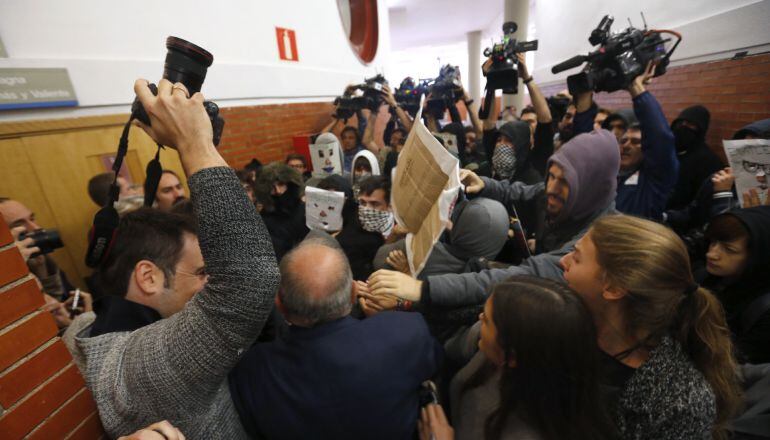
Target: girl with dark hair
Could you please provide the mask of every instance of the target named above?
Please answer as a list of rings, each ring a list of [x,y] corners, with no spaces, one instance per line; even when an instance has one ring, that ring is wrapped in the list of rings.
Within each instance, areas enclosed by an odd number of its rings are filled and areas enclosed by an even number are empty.
[[[457,438],[462,439],[592,439],[612,438],[613,429],[611,419],[602,400],[599,387],[599,364],[595,330],[590,313],[578,296],[564,285],[544,279],[523,276],[513,278],[495,286],[479,317],[480,329],[479,351],[467,366],[456,375],[451,386],[452,407]],[[435,438],[441,440],[455,437],[440,407],[430,405],[424,409],[420,427],[421,439]]]
[[[730,337],[722,307],[714,295],[694,282],[686,247],[673,231],[657,223],[630,216],[604,216],[595,222],[587,234],[576,243],[574,251],[562,258],[564,277],[570,286],[582,296],[591,312],[597,329],[598,344],[603,353],[604,380],[615,392],[614,413],[623,439],[678,439],[725,438],[725,424],[734,415],[740,403],[740,393]]]
[[[708,274],[702,284],[712,290],[722,302],[740,361],[755,364],[770,362],[770,269],[770,206],[759,206],[747,209],[738,209],[714,218],[706,230],[705,236],[709,243],[706,270]]]

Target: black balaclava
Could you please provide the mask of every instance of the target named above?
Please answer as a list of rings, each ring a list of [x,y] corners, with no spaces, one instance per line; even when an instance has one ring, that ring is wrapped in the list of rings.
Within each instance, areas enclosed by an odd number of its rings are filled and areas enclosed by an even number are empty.
[[[679,153],[685,152],[703,143],[710,123],[710,113],[707,108],[701,105],[696,105],[684,109],[677,118],[673,121],[671,126],[675,139],[676,148]],[[683,125],[682,121],[687,121],[697,126],[696,130]]]

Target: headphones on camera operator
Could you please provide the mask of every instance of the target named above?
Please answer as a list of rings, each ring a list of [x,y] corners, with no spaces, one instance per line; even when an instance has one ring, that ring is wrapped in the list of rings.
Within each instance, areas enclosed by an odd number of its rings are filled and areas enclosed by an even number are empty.
[[[136,119],[150,127],[151,122],[140,101],[137,97],[132,104],[130,117],[123,129],[114,163],[112,168],[115,177],[110,187],[108,202],[96,213],[89,235],[89,244],[86,256],[86,265],[93,268],[98,266],[104,261],[112,246],[117,233],[120,219],[114,204],[118,200],[120,189],[116,181],[128,148],[128,135],[132,122]],[[181,38],[169,36],[166,41],[167,52],[164,67],[163,78],[173,83],[179,82],[185,85],[191,95],[200,91],[209,66],[213,63],[213,55],[204,49]],[[154,159],[149,162],[146,169],[146,178],[144,186],[144,206],[148,207],[152,206],[162,173],[159,155],[163,146],[157,143],[158,149]],[[219,144],[224,126],[224,120],[219,114],[219,107],[213,102],[205,101],[204,106],[213,126],[213,142],[215,146]],[[156,84],[148,84],[153,94],[157,96],[158,90]]]

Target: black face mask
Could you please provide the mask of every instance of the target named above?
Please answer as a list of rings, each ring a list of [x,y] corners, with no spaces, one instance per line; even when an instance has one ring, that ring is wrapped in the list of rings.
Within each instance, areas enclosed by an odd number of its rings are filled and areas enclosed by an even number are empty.
[[[289,187],[283,194],[279,195],[271,195],[274,204],[274,208],[275,212],[283,214],[290,214],[298,204],[299,200],[295,192],[294,188]]]
[[[688,127],[680,125],[675,127],[673,131],[675,137],[675,141],[676,147],[678,152],[684,152],[693,147],[697,145],[699,138],[698,133],[694,130]]]
[[[563,144],[565,143],[574,137],[574,133],[573,128],[572,126],[562,128],[559,132],[559,139],[562,143]]]

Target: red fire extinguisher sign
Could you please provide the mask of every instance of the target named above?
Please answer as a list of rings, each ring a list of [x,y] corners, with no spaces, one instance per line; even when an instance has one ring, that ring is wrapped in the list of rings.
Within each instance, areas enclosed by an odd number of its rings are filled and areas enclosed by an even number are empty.
[[[276,27],[276,36],[280,60],[297,61],[299,60],[297,49],[296,39],[294,30],[284,28]]]

